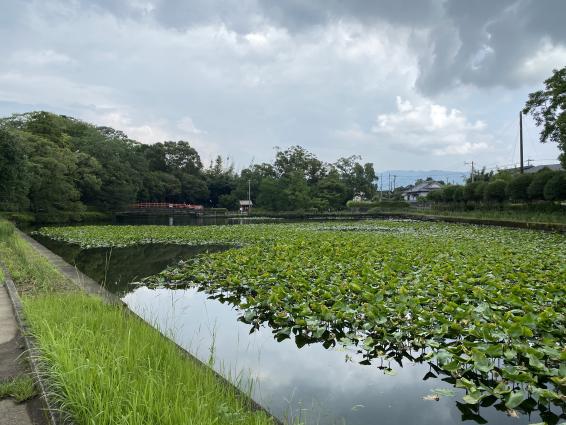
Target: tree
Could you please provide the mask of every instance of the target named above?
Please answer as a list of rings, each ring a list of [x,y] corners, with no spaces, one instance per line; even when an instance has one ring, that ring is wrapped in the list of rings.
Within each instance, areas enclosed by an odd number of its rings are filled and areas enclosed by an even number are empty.
[[[344,183],[341,180],[337,170],[333,169],[325,176],[320,179],[316,186],[316,197],[323,201],[322,203],[319,202],[318,208],[322,209],[326,208],[339,209],[343,207],[348,199],[348,189]]]
[[[517,176],[510,181],[507,186],[507,195],[511,201],[525,201],[529,200],[528,189],[533,180],[534,176],[533,174],[521,174]]]
[[[566,200],[566,172],[556,172],[547,182],[544,187],[544,199],[551,201],[559,201]]]
[[[507,183],[503,180],[494,180],[494,181],[487,183],[484,193],[484,199],[487,201],[502,203],[506,198],[506,191]]]
[[[426,197],[427,200],[437,203],[442,201],[443,197],[443,192],[440,188],[440,190],[434,190],[428,193]]]
[[[543,144],[549,141],[557,143],[559,148],[562,152],[560,159],[564,168],[566,168],[566,67],[559,70],[554,70],[552,76],[544,81],[545,89],[531,93],[523,111],[525,114],[530,113],[533,117],[537,126],[543,126],[540,136],[540,140]]]
[[[442,196],[442,200],[445,202],[451,202],[453,201],[457,186],[455,185],[447,185],[441,189]]]
[[[302,175],[309,183],[315,183],[321,176],[323,169],[323,163],[313,154],[302,147],[297,145],[282,151],[278,149],[274,163],[274,167],[279,177],[287,176],[293,173]]]
[[[462,202],[464,199],[464,190],[463,186],[459,185],[456,185],[453,192],[453,196],[452,200],[455,202]]]
[[[463,189],[463,199],[468,202],[469,201],[475,201],[475,202],[483,200],[483,191],[479,194],[478,187],[482,185],[486,185],[484,181],[473,181],[475,182],[470,182],[465,185]]]
[[[283,211],[291,209],[289,206],[289,201],[285,192],[284,191],[283,182],[279,179],[272,177],[267,177],[261,180],[259,188],[259,193],[257,197],[257,206],[272,211]]]
[[[0,209],[12,211],[16,211],[26,209],[29,205],[28,195],[29,189],[31,183],[29,177],[29,163],[26,157],[25,147],[23,145],[23,141],[16,135],[0,128]]]
[[[527,192],[529,199],[536,200],[544,200],[544,188],[548,180],[553,177],[553,172],[547,168],[546,169],[541,170],[535,174],[532,181],[527,189]]]

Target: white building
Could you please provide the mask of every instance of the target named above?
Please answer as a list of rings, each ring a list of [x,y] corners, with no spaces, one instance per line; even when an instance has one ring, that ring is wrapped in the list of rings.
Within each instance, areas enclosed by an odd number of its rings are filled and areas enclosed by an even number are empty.
[[[426,181],[419,184],[406,191],[402,194],[403,198],[408,202],[416,202],[419,197],[425,197],[431,192],[442,188],[441,184],[435,181]]]

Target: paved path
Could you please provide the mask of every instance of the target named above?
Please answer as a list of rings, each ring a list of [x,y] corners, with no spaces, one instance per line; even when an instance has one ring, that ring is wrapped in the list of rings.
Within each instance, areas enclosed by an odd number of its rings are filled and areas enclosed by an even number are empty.
[[[16,377],[27,372],[22,361],[20,356],[24,353],[24,343],[20,336],[11,301],[7,290],[4,284],[0,282],[0,381]],[[38,398],[37,397],[33,400],[19,404],[10,399],[0,400],[0,425],[41,425],[45,423]]]

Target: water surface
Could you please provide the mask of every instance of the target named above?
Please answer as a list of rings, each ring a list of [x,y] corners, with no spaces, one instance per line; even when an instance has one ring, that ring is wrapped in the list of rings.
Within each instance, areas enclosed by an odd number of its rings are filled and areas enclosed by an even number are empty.
[[[204,362],[211,362],[216,370],[247,388],[251,385],[253,398],[280,418],[302,419],[308,424],[348,424],[353,425],[386,424],[454,424],[466,421],[495,424],[527,424],[545,421],[549,424],[558,423],[560,413],[554,407],[554,413],[539,408],[531,413],[516,408],[518,418],[509,416],[502,402],[485,400],[482,406],[471,406],[461,402],[464,390],[454,388],[451,379],[438,373],[433,366],[426,363],[415,364],[404,358],[401,363],[373,360],[371,365],[361,365],[362,358],[354,347],[332,347],[326,350],[319,342],[298,348],[293,340],[276,341],[269,327],[264,324],[257,331],[250,334],[250,326],[238,320],[242,313],[233,306],[194,289],[149,288],[130,284],[158,272],[180,260],[227,248],[220,246],[195,247],[175,245],[150,245],[124,248],[83,250],[73,245],[41,239],[46,245],[91,277],[122,297],[129,307]],[[439,388],[454,390],[454,397],[445,396],[436,401],[423,399]]]

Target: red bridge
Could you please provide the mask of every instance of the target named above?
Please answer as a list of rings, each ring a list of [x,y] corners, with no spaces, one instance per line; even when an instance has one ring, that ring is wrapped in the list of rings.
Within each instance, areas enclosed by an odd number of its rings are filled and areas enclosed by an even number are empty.
[[[204,210],[204,207],[201,205],[191,204],[181,203],[183,204],[177,203],[173,203],[151,202],[144,202],[140,203],[132,204],[129,208],[142,210],[153,209],[161,209],[159,210],[167,209],[171,209],[176,210],[185,209],[199,211]]]

